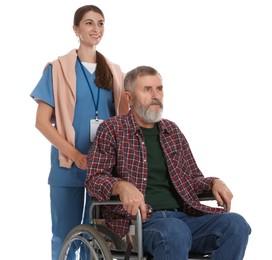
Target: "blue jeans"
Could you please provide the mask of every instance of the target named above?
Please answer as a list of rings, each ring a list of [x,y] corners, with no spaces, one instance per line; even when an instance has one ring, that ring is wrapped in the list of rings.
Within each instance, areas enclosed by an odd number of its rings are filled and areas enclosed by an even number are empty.
[[[188,259],[188,252],[207,253],[212,253],[212,260],[239,260],[243,259],[251,229],[249,225],[241,215],[234,213],[212,214],[208,214],[196,217],[188,215],[182,212],[174,211],[158,211],[153,213],[152,218],[143,223],[143,246],[144,252],[151,254],[155,260],[183,260]]]

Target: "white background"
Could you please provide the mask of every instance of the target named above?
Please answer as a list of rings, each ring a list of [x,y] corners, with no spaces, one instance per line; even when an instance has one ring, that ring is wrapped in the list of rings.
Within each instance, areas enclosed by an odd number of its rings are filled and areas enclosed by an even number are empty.
[[[271,1],[239,1],[207,1],[203,0],[180,1],[142,0],[74,1],[70,0],[24,1],[15,0],[2,3],[0,8],[1,34],[1,160],[1,231],[2,235],[1,256],[6,254],[5,259],[50,259],[51,224],[50,219],[48,176],[50,146],[48,142],[35,128],[36,103],[28,96],[41,77],[44,65],[48,62],[78,46],[77,40],[72,29],[74,11],[81,5],[96,4],[104,11],[106,20],[104,37],[97,49],[114,62],[119,64],[125,72],[139,65],[151,65],[158,69],[164,79],[165,101],[164,117],[175,121],[188,139],[197,162],[205,176],[217,176],[224,180],[234,193],[232,211],[241,213],[250,223],[252,229],[245,260],[268,259],[265,252],[271,249],[271,218],[268,213],[271,209],[271,196],[270,189],[272,133],[271,112],[272,31],[272,8]]]

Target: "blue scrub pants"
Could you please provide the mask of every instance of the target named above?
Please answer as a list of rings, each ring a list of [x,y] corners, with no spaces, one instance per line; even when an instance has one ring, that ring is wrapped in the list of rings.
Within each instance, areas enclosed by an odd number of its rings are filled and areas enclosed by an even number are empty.
[[[89,223],[89,217],[90,197],[87,195],[84,187],[62,187],[50,186],[51,211],[52,227],[52,237],[51,244],[52,256],[52,260],[58,260],[62,245],[68,233],[76,226],[83,223]]]
[[[167,260],[188,259],[188,251],[195,252],[212,253],[212,260],[242,260],[244,256],[245,251],[248,241],[248,237],[251,232],[251,228],[242,216],[236,213],[208,214],[202,216],[196,217],[189,216],[182,212],[174,211],[159,211],[153,213],[153,217],[143,224],[143,239],[144,251],[154,256],[154,260]]]

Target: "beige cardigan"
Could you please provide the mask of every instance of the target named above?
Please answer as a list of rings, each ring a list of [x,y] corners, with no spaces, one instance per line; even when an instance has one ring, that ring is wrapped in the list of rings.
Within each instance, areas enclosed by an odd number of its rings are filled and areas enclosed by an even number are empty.
[[[52,66],[52,76],[54,96],[55,106],[55,117],[58,131],[69,143],[75,146],[75,131],[73,127],[73,123],[74,113],[76,98],[76,82],[75,65],[77,57],[76,49],[74,49],[67,54],[50,63]],[[116,114],[124,114],[128,112],[128,105],[127,100],[124,93],[124,74],[118,65],[112,63],[107,60],[110,69],[113,75],[113,80],[114,84],[113,88],[115,108]],[[61,152],[59,152],[60,167],[71,168],[73,161]]]

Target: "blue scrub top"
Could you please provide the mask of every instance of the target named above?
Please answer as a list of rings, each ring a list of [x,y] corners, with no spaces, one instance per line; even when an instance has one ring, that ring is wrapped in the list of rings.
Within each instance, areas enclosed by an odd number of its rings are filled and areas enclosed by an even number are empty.
[[[91,92],[78,60],[77,60],[75,65],[76,77],[76,101],[73,125],[75,132],[75,146],[82,154],[87,154],[91,144],[90,141],[90,120],[95,118],[95,105],[92,98]],[[52,145],[51,148],[51,166],[48,181],[49,184],[55,186],[63,186],[78,187],[83,186],[86,178],[86,172],[80,169],[73,163],[70,169],[59,166],[58,149]],[[52,81],[52,65],[48,65],[43,74],[39,82],[30,95],[32,98],[41,100],[53,107],[55,107]],[[98,106],[98,118],[105,120],[110,117],[115,115],[113,92],[111,91],[100,88],[100,96]],[[94,82],[95,78],[95,73],[92,74],[83,66],[91,87],[94,96],[95,102],[97,101],[98,89]]]

